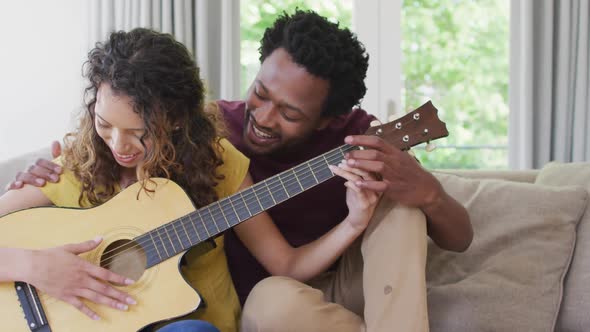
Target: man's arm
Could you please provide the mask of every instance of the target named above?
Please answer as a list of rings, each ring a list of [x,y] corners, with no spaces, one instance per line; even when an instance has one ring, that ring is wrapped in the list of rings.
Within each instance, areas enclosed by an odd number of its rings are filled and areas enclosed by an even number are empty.
[[[360,135],[346,137],[345,142],[352,145],[361,146],[369,149],[348,152],[346,158],[349,166],[380,174],[382,178],[377,181],[358,181],[357,186],[364,189],[368,189],[383,193],[388,198],[407,206],[421,209],[427,217],[428,234],[437,245],[444,249],[454,251],[465,251],[469,246],[473,238],[473,231],[468,213],[464,207],[444,191],[443,187],[433,175],[422,167],[412,156],[387,143],[379,137]]]

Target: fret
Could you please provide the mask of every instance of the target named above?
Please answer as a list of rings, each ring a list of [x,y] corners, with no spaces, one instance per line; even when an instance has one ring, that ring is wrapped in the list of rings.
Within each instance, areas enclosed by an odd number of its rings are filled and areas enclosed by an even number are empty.
[[[270,194],[270,196],[273,202],[273,205],[276,205],[277,203],[275,199],[272,194],[272,192],[269,187],[267,181],[263,181],[263,184],[266,186],[267,190]]]
[[[192,244],[191,238],[189,235],[184,224],[185,221],[183,217],[181,217],[174,222],[172,223],[173,227],[177,233],[178,236],[183,249],[191,248]],[[180,227],[176,228],[176,224],[180,224]],[[184,235],[182,231],[183,229],[184,231]],[[182,229],[181,231],[180,229],[181,227]]]
[[[272,195],[275,202],[278,203],[285,201],[289,198],[289,196],[281,180],[281,178],[282,177],[278,176],[265,180],[265,182],[270,182],[270,187],[268,184],[267,186]]]
[[[260,207],[261,212],[264,208],[258,196],[257,190],[256,190],[258,186],[257,185],[253,185],[255,186],[252,186],[252,190],[251,190],[255,197],[256,201]]]
[[[339,148],[332,150],[336,155],[336,156],[340,158],[340,160],[344,160],[345,159],[345,155],[343,149],[347,147],[347,145],[346,145]]]
[[[301,192],[301,188],[298,184],[297,180],[294,173],[290,172],[286,172],[288,173],[281,173],[281,177],[283,177],[283,183],[285,183],[287,193],[288,193],[289,197],[292,197],[296,195]]]
[[[183,229],[187,239],[189,243],[187,244],[189,245],[184,247],[187,248],[193,245],[191,238],[191,237],[188,232],[186,228],[184,222],[185,224],[184,217],[183,217],[179,219],[179,222]]]
[[[147,242],[142,247],[146,255],[146,267],[148,268],[154,265],[163,260],[163,259],[159,251],[157,242],[153,239],[152,232],[149,232],[145,234],[138,237],[134,239],[138,243]],[[153,246],[153,250],[149,244],[149,240],[151,239]]]
[[[159,259],[162,260],[162,255],[160,253],[158,246],[153,237],[152,232],[148,232],[149,235],[151,239],[154,246],[155,250],[158,255]],[[146,251],[147,253],[147,250]]]
[[[263,211],[263,209],[254,190],[255,186],[253,186],[244,191],[244,192],[248,201],[245,201],[247,205],[251,215],[255,215]],[[251,198],[249,197],[253,197],[253,199]]]
[[[214,235],[220,233],[220,230],[218,225],[210,208],[208,207],[204,207],[206,208],[200,209],[203,211],[203,215],[204,219],[210,220],[210,223],[204,223],[205,226],[209,234],[213,234]],[[207,226],[211,224],[212,223],[215,227],[216,228],[210,230]],[[206,213],[210,214],[209,215],[208,217],[205,213]]]
[[[323,164],[317,168],[315,174],[317,179],[319,180],[318,183],[320,183],[333,177],[334,173],[328,168],[328,164]]]
[[[227,198],[223,200],[224,204],[222,206],[222,210],[223,208],[224,215],[228,221],[228,225],[229,227],[233,227],[235,225],[240,221],[236,211],[228,198]]]
[[[178,232],[176,225],[179,222],[174,222],[170,224],[174,232],[174,233],[178,239],[178,242],[180,247],[178,252],[182,250],[190,247],[190,242],[187,244],[186,245],[182,238]],[[180,224],[182,221],[182,219],[180,219]]]
[[[241,221],[245,220],[250,216],[244,213],[242,217],[242,214],[238,213],[238,211],[235,206],[232,200],[232,197],[230,197],[226,200],[229,201],[235,215],[237,219],[236,222],[236,224],[240,222]],[[245,210],[243,209],[239,209],[244,212]]]
[[[217,201],[217,205],[219,210],[220,210],[223,217],[229,229],[231,226],[226,216],[220,203],[219,202],[221,201]]]
[[[201,237],[197,228],[194,221],[192,220],[192,216],[194,213],[188,215],[189,221],[189,222],[194,230],[197,237],[200,243],[202,241]],[[199,213],[197,212],[196,212],[197,214]]]
[[[166,243],[163,238],[161,233],[162,229],[160,228],[155,230],[157,235],[158,235],[160,239],[160,243],[161,243],[164,250],[166,254],[166,255],[165,259],[166,258],[172,257],[171,256],[169,252],[167,246],[166,248]]]
[[[279,179],[279,180],[285,192],[289,199],[291,197],[288,192],[282,180],[282,176],[279,174],[280,175],[276,177]]]
[[[172,253],[174,253],[178,252],[175,247],[174,244],[174,242],[170,236],[169,230],[167,229],[168,227],[168,225],[164,225],[163,229],[164,229],[165,232],[168,239],[169,240],[172,247]]]
[[[294,173],[295,171],[297,175],[303,190],[306,190],[316,185],[315,177],[311,176],[309,171],[305,166],[304,164],[298,166],[294,168]]]
[[[201,223],[205,229],[205,230],[207,234],[207,238],[210,238],[211,236],[211,235],[208,230],[206,224],[199,211],[196,212],[196,213],[198,216],[201,222]]]
[[[240,204],[244,206],[248,212],[248,218],[252,217],[253,215],[249,208],[248,209],[248,205],[244,199],[244,195],[243,197],[241,190],[240,193],[240,197],[236,203],[235,205],[239,206],[238,207],[237,211],[243,211],[245,210],[239,207]]]
[[[308,166],[309,170],[313,176],[314,180],[315,180],[316,184],[319,183],[319,182],[312,167],[311,166],[310,162],[308,161],[308,162],[304,163]]]
[[[265,184],[264,181],[261,183],[257,183],[259,184],[254,185],[253,189],[259,202],[264,210],[265,210],[275,205],[274,200],[271,193],[265,188]]]
[[[300,192],[304,190],[304,189],[296,173],[295,172],[295,168],[292,168],[291,171],[294,175],[298,185],[299,185],[300,189],[301,189]]]

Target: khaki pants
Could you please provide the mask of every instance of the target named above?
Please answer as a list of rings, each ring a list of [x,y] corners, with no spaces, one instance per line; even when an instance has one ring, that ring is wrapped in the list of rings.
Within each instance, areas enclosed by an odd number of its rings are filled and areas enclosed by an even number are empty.
[[[384,331],[418,332],[428,331],[428,323],[426,299],[425,270],[427,243],[425,215],[419,209],[411,209],[382,199],[363,237],[354,243],[344,254],[336,271],[325,273],[305,284],[286,277],[271,277],[263,280],[254,287],[244,306],[240,329],[245,332],[256,331]]]

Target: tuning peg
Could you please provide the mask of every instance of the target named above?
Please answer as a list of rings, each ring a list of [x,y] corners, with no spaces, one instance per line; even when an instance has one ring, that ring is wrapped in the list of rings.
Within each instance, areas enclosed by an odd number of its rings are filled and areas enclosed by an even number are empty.
[[[429,152],[433,151],[436,147],[436,144],[430,142],[425,146],[425,150],[428,152]]]
[[[379,126],[382,124],[381,121],[377,120],[374,120],[370,122],[370,126],[372,127]]]

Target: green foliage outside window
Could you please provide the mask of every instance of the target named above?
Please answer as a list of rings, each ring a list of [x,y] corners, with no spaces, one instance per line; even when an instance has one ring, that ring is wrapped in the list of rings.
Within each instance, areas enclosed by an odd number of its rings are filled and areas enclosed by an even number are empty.
[[[333,22],[338,22],[341,26],[350,28],[352,24],[352,0],[335,0],[327,1],[305,0],[241,0],[240,6],[241,24],[241,90],[242,96],[245,96],[246,92],[253,80],[259,68],[259,55],[258,48],[265,29],[271,25],[281,13],[286,12],[290,14],[294,13],[297,8],[314,10],[321,15],[326,17]]]
[[[404,0],[402,12],[402,79],[404,83],[402,94],[402,109],[410,111],[430,98],[440,111],[439,117],[446,123],[450,133],[450,137],[434,142],[440,147],[429,154],[419,148],[415,149],[417,156],[426,168],[503,168],[507,167],[508,81],[509,5],[508,0]],[[242,62],[241,91],[244,96],[259,67],[258,52],[259,42],[265,29],[272,24],[278,15],[284,11],[292,14],[296,8],[312,9],[345,27],[352,27],[352,0],[343,1],[281,0],[241,0],[241,53]]]
[[[427,168],[507,168],[507,149],[509,53],[509,0],[458,0],[450,1],[428,0],[405,0],[403,4],[402,17],[402,78],[405,87],[402,93],[402,103],[405,110],[413,109],[430,98],[440,111],[439,117],[445,122],[450,133],[449,137],[434,142],[441,147],[430,153],[415,148],[417,156]]]

